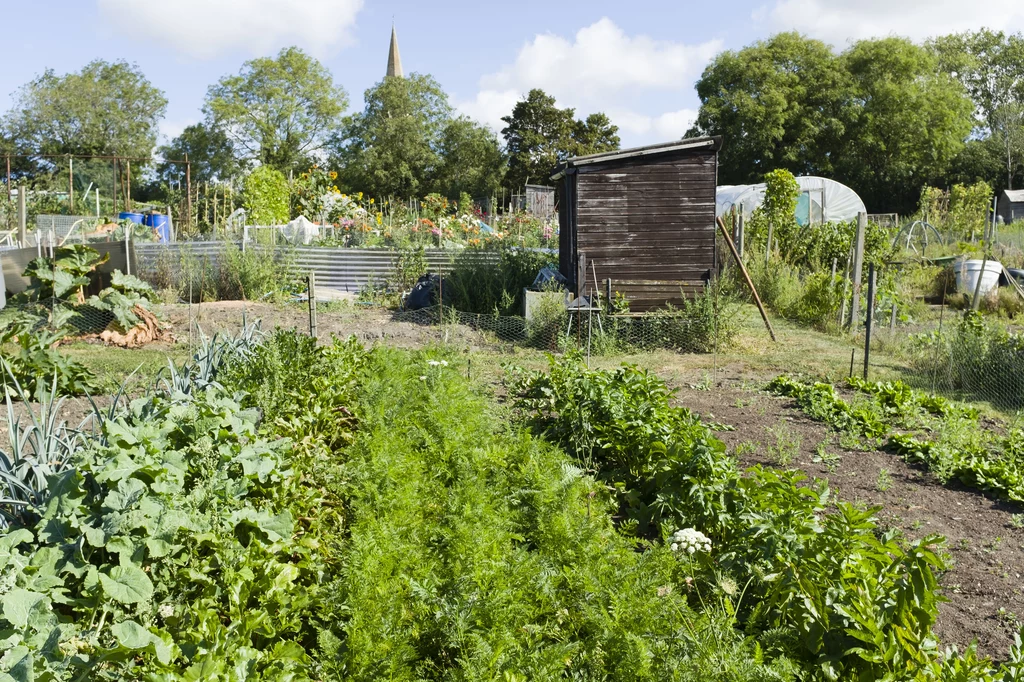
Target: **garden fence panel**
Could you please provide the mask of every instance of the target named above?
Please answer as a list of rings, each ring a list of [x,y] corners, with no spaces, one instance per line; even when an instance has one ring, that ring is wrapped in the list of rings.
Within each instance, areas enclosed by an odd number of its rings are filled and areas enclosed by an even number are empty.
[[[283,262],[290,273],[303,278],[313,271],[319,287],[357,293],[370,282],[385,280],[393,274],[396,258],[403,252],[388,249],[292,247],[275,249],[273,254]],[[160,286],[176,286],[183,256],[208,261],[214,270],[228,242],[235,248],[241,248],[241,242],[210,241],[206,242],[177,242],[168,244],[140,242],[135,244],[138,271],[140,276]],[[452,267],[457,251],[427,248],[424,253],[429,271],[442,273]],[[490,252],[480,252],[480,258],[497,262],[498,254]],[[261,249],[266,248],[249,243],[246,249]]]

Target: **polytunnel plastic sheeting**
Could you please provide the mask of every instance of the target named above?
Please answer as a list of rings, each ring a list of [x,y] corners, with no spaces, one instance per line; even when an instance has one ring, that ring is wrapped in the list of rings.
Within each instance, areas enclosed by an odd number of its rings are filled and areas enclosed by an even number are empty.
[[[797,222],[803,225],[822,222],[842,222],[855,220],[859,212],[866,212],[866,207],[858,195],[850,188],[838,182],[825,178],[810,176],[796,177],[801,192],[796,211]],[[722,186],[717,188],[716,205],[717,216],[723,216],[731,211],[733,207],[741,208],[745,218],[749,218],[755,208],[763,204],[766,185],[763,183],[754,185]]]

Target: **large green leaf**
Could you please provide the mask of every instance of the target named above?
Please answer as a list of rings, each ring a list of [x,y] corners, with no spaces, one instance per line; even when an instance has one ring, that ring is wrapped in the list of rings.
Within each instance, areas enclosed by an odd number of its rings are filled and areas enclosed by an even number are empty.
[[[159,662],[166,665],[171,661],[171,650],[167,643],[162,638],[136,622],[129,620],[114,624],[111,628],[111,632],[119,644],[123,647],[134,650],[145,649],[156,655]]]
[[[23,628],[27,626],[31,612],[36,605],[47,599],[46,595],[19,588],[15,588],[3,596],[2,605],[4,618],[17,628]]]
[[[142,603],[148,601],[152,598],[154,589],[151,580],[143,570],[134,564],[114,566],[108,573],[100,573],[99,578],[104,592],[113,599],[124,604]]]

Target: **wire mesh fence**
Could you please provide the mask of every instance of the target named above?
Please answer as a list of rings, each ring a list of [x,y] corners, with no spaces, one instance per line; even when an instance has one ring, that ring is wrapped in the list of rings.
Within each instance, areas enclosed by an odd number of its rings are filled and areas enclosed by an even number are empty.
[[[969,313],[951,315],[935,329],[911,335],[903,342],[901,355],[906,363],[900,372],[908,383],[924,390],[956,399],[972,402],[983,402],[1002,412],[1014,413],[1024,409],[1024,337],[1012,329],[986,321],[981,315]]]
[[[481,334],[486,341],[555,352],[578,349],[595,354],[625,353],[657,349],[693,353],[712,353],[718,346],[726,329],[714,319],[672,311],[639,316],[617,315],[601,311],[569,312],[564,309],[550,309],[531,318],[469,313],[438,305],[417,310],[395,311],[391,320],[436,328],[439,339],[456,338],[470,332]]]

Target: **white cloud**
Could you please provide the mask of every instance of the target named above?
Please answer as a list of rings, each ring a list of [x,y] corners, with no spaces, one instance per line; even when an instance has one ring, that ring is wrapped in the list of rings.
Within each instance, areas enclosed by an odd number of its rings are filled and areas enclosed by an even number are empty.
[[[287,44],[295,44],[315,54],[323,54],[331,48],[348,41],[363,0],[176,0],[172,3],[155,2],[150,0],[97,0],[100,11],[104,18],[120,29],[153,41],[166,43],[190,58],[208,59],[239,48],[256,55]]]
[[[695,45],[653,39],[644,35],[629,36],[609,18],[602,19],[579,30],[572,40],[553,34],[537,35],[520,49],[514,62],[480,78],[480,89],[474,99],[456,103],[459,110],[497,130],[503,127],[500,117],[508,114],[516,102],[531,89],[540,88],[556,98],[560,106],[574,107],[580,116],[597,111],[605,111],[627,137],[664,139],[682,135],[695,113],[686,109],[660,114],[638,112],[635,105],[623,106],[643,94],[668,95],[670,99],[691,98],[694,79],[710,58],[721,49],[721,41],[715,40]]]
[[[185,128],[198,122],[194,116],[189,118],[177,119],[172,120],[164,119],[158,124],[158,144],[165,144],[177,137],[183,132]]]
[[[1024,28],[1024,4],[1017,0],[900,0],[778,0],[772,5],[763,7],[753,13],[754,22],[766,24],[773,30],[797,30],[840,46],[857,39],[898,35],[917,40],[950,33],[987,27],[997,30],[1019,30]]]
[[[696,119],[697,111],[693,109],[682,109],[665,113],[655,116],[646,115],[632,111],[611,109],[607,113],[614,123],[619,126],[622,133],[632,137],[644,139],[655,139],[660,141],[683,137],[688,129]]]

